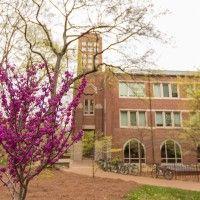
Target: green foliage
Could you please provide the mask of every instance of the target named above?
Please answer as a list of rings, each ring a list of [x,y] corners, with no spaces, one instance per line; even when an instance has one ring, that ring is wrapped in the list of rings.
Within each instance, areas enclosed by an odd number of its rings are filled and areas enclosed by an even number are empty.
[[[114,165],[118,165],[121,161],[121,160],[118,156],[116,157],[111,160],[111,164]]]
[[[97,138],[99,139],[95,141],[95,156],[96,160],[102,159],[106,160],[110,158],[111,156],[111,142],[112,138],[108,136],[104,136],[100,138]]]
[[[192,84],[187,84],[187,91],[188,97],[192,98],[189,102],[188,100],[188,104],[189,108],[193,111],[189,114],[189,118],[182,123],[184,123],[184,127],[186,127],[184,130],[184,134],[180,135],[182,136],[179,136],[187,140],[191,140],[194,142],[195,146],[198,146],[200,143],[200,111],[199,113],[200,107],[200,85],[198,84],[194,84],[194,83]],[[196,149],[195,150],[196,152]]]
[[[7,161],[8,160],[4,157],[0,157],[0,167],[2,165],[6,165]]]
[[[83,155],[84,157],[88,157],[88,158],[93,156],[94,150],[94,138],[95,140],[94,136],[95,138],[94,133],[94,131],[85,131],[84,136],[82,141],[83,143]]]
[[[200,192],[191,191],[178,189],[161,187],[153,186],[149,186],[145,185],[141,187],[140,187],[129,194],[128,193],[126,200],[199,200],[200,198]]]

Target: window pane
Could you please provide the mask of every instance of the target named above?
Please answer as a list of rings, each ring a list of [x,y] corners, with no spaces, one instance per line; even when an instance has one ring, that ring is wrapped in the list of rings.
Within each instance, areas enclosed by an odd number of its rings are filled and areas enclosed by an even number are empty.
[[[178,112],[174,112],[174,126],[176,127],[180,127],[181,126],[180,113]]]
[[[197,148],[197,155],[198,163],[200,163],[200,145],[198,145]]]
[[[90,111],[89,109],[90,114],[94,114],[94,101],[92,100],[90,100]]]
[[[157,97],[161,97],[161,89],[160,84],[154,84],[154,96]]]
[[[126,111],[121,111],[121,126],[128,126],[128,112]]]
[[[146,126],[146,119],[145,112],[139,112],[139,126]]]
[[[164,159],[166,158],[166,154],[165,143],[162,145],[161,152],[161,158]]]
[[[140,83],[136,84],[136,95],[139,97],[144,97],[145,95],[145,85],[143,83]]]
[[[119,83],[119,92],[120,96],[128,96],[128,87],[127,83]]]
[[[163,97],[169,97],[169,84],[163,84]]]
[[[173,157],[175,160],[175,153],[174,142],[170,140],[169,139],[166,143],[167,149],[167,157],[172,159]]]
[[[175,142],[171,140],[167,140],[163,145],[161,149],[161,154],[162,162],[171,163],[181,163],[182,159],[181,161],[181,150],[177,142]]]
[[[140,155],[141,156],[139,157],[144,159],[145,157],[145,153],[143,145],[140,143],[139,146],[140,147],[139,151]]]
[[[85,99],[84,108],[84,113],[87,114],[94,114],[94,101],[91,99]]]
[[[168,126],[172,126],[171,112],[165,112],[165,125]]]
[[[178,95],[177,84],[172,84],[171,87],[172,93],[172,97],[178,97]]]
[[[131,158],[139,158],[138,146],[138,142],[134,140],[133,139],[130,143],[130,154]]]
[[[136,140],[132,139],[134,140],[132,140],[126,144],[126,145],[124,149],[124,162],[139,163],[139,162],[144,163],[145,163],[145,153],[144,148],[142,144]]]
[[[136,112],[130,112],[130,120],[131,126],[137,126],[136,116]]]
[[[137,84],[133,83],[129,83],[128,86],[129,90],[128,94],[129,92],[129,96],[134,97],[136,96],[136,89],[135,85]]]
[[[156,126],[163,126],[163,117],[162,112],[156,112]]]
[[[87,114],[89,113],[89,103],[88,99],[85,99],[84,109],[84,113]]]
[[[124,158],[130,158],[129,151],[129,144],[131,143],[129,143],[125,146],[124,151]]]
[[[175,142],[176,153],[176,157],[180,159],[181,157],[181,153],[179,145],[176,143]]]
[[[145,87],[143,83],[129,83],[129,96],[136,97],[144,97],[145,95]]]

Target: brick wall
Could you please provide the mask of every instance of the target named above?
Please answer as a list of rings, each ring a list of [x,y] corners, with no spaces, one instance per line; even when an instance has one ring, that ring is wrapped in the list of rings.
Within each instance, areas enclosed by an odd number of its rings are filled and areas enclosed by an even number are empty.
[[[92,93],[92,95],[85,95],[79,107],[76,112],[75,117],[78,128],[95,128],[99,133],[103,133],[106,135],[112,136],[112,147],[123,149],[124,144],[129,140],[135,138],[145,145],[146,159],[146,163],[161,162],[161,154],[160,149],[162,144],[165,140],[170,139],[177,141],[181,145],[182,155],[182,163],[197,163],[197,157],[194,150],[195,148],[192,142],[186,140],[181,136],[183,132],[183,128],[169,128],[155,127],[155,111],[158,110],[181,111],[182,115],[182,121],[186,120],[188,117],[190,109],[189,103],[190,101],[185,94],[181,80],[181,77],[166,75],[160,76],[160,75],[148,77],[144,75],[136,75],[133,77],[121,74],[117,74],[108,80],[107,78],[106,72],[99,72],[94,75],[87,76],[89,81],[93,86],[92,88],[89,83],[86,93]],[[148,127],[142,128],[120,128],[120,109],[126,109],[143,110],[147,112],[147,119]],[[132,82],[144,82],[146,90],[145,89],[146,97],[140,99],[136,98],[119,98],[119,81],[126,81],[124,80]],[[149,99],[149,95],[153,96],[153,84],[154,82],[178,83],[179,97],[175,99],[163,98],[157,99],[153,97]],[[95,101],[95,111],[93,116],[84,116],[84,98],[93,98]],[[123,151],[117,154],[123,159]],[[153,123],[151,125],[150,116],[151,115]],[[151,103],[151,111],[150,108],[150,101]],[[154,161],[153,158],[153,151],[154,153]]]

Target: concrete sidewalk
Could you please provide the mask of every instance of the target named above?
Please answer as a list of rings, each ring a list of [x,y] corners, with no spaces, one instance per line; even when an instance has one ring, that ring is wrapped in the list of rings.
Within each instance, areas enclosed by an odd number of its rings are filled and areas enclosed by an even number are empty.
[[[194,182],[185,181],[175,180],[156,179],[149,177],[142,177],[138,176],[126,175],[118,174],[109,172],[105,172],[96,167],[95,168],[95,176],[104,178],[119,179],[126,181],[133,181],[137,183],[142,184],[158,186],[169,187],[182,189],[187,190],[200,191],[200,183]],[[63,171],[70,172],[77,174],[84,175],[92,176],[93,172],[92,163],[91,161],[83,161],[81,162],[74,162],[70,164],[70,168],[62,168]]]

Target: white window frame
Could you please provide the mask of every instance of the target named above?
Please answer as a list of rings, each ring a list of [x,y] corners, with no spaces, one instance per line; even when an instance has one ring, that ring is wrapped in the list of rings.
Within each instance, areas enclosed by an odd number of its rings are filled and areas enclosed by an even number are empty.
[[[146,128],[148,127],[148,123],[147,112],[144,110],[134,110],[120,109],[119,114],[119,122],[120,128]],[[128,126],[121,126],[121,113],[122,111],[126,111],[128,114]],[[139,112],[144,112],[145,114],[145,119],[146,125],[144,126],[139,126]],[[130,113],[132,112],[136,112],[136,126],[131,126]]]
[[[155,82],[153,84],[153,98],[158,99],[180,99],[180,95],[179,84],[175,83],[161,82],[163,83],[157,82],[159,83]],[[156,97],[155,94],[155,84],[160,84],[161,93],[161,97]],[[164,97],[163,88],[163,84],[168,84],[169,88],[169,97]],[[178,97],[172,97],[172,85],[175,84],[177,85],[177,91]]]
[[[119,119],[120,128],[128,128],[129,127],[130,119],[130,112],[129,114],[128,110],[120,110],[119,115],[119,117],[120,121]],[[128,126],[122,126],[121,123],[121,112],[124,112],[122,111],[127,112],[127,120],[128,122],[127,121]]]
[[[155,123],[155,127],[158,128],[175,128],[179,129],[177,128],[182,128],[182,113],[181,111],[177,111],[175,110],[171,111],[165,110],[166,111],[161,111],[157,110],[159,111],[155,111],[155,121],[154,119]],[[156,113],[158,112],[162,112],[163,122],[163,126],[157,126],[156,119]],[[166,112],[170,112],[171,114],[172,126],[166,126],[166,121],[165,114]],[[180,113],[180,126],[175,126],[174,121],[174,113]]]
[[[166,147],[166,142],[171,140],[172,141],[174,142],[175,156],[174,160],[176,161],[175,164],[179,164],[181,164],[183,160],[183,159],[182,155],[183,157],[182,149],[181,145],[176,141],[172,139],[168,139],[164,141],[163,141],[161,145],[160,146],[160,151],[161,159],[161,163],[172,164],[173,164],[175,163],[169,163],[168,160],[170,159],[174,159],[172,158],[168,158],[167,155],[167,151],[166,153],[165,151],[165,153],[166,157],[167,158],[162,158],[161,152],[163,144],[164,146],[165,144],[165,149],[166,152]],[[181,158],[177,158],[176,149],[175,144],[177,144],[180,150]],[[162,162],[163,159],[166,159],[167,162]],[[178,159],[181,159],[181,162],[177,162]]]
[[[164,119],[165,121],[164,112],[163,111],[155,111],[155,127],[161,128],[165,127],[165,122]],[[157,126],[156,119],[156,113],[158,112],[162,113],[162,116],[163,126]]]
[[[125,159],[129,161],[128,163],[141,164],[140,163],[140,162],[131,162],[131,160],[137,160],[139,161],[139,159],[144,160],[144,162],[141,162],[142,163],[146,163],[146,148],[144,144],[137,139],[135,138],[128,140],[123,146],[123,160],[125,160]],[[131,141],[135,141],[139,144],[137,146],[139,151],[140,147],[140,143],[143,148],[144,152],[144,157],[142,158],[137,157],[139,158],[132,158],[130,156],[130,143]],[[129,146],[129,157],[126,158],[124,154],[124,151],[127,145]]]
[[[88,99],[84,99],[84,116],[93,116],[95,113],[95,103],[94,99]],[[86,100],[88,100],[88,106],[89,110],[87,114],[85,107],[86,108],[85,104]],[[93,102],[93,113],[90,113],[90,106],[92,100]]]
[[[132,82],[124,81],[120,81],[118,85],[119,98],[131,98],[135,99],[146,98],[146,86],[145,82],[139,82],[141,81],[137,82]],[[135,84],[143,84],[144,86],[144,96],[130,96],[130,91],[129,84],[132,84],[130,83]],[[125,83],[127,85],[128,89],[128,91],[127,96],[120,96],[120,83]]]

